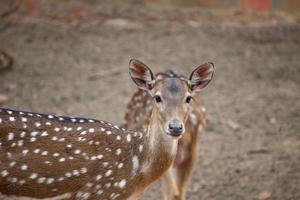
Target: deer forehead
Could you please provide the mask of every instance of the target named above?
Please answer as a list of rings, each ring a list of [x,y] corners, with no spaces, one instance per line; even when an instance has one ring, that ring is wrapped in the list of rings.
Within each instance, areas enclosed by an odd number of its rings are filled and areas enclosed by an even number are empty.
[[[174,105],[178,104],[186,95],[189,91],[188,87],[185,81],[182,80],[178,78],[165,78],[157,83],[157,88],[156,86],[157,91],[156,93],[160,94],[166,101],[171,103]]]

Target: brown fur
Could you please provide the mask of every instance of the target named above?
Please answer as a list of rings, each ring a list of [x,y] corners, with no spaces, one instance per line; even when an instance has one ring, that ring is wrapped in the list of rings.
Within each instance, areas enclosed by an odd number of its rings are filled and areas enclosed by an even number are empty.
[[[136,193],[141,193],[149,184],[157,179],[171,164],[175,157],[175,152],[173,153],[166,148],[166,151],[162,148],[150,150],[147,144],[151,137],[151,133],[147,132],[138,132],[122,129],[102,121],[77,118],[63,117],[54,116],[51,118],[47,115],[0,109],[0,151],[0,193],[7,195],[23,196],[37,198],[42,198],[58,196],[67,193],[71,193],[71,199],[126,199]],[[132,159],[135,154],[138,158],[140,164],[135,173],[132,173],[133,167]],[[146,160],[152,165],[146,172],[141,172],[141,167]],[[113,185],[123,179],[127,180],[124,189]],[[160,134],[156,134],[157,139],[161,145],[165,146],[168,141],[160,138]],[[93,160],[91,157],[100,155],[104,158]],[[38,177],[33,179],[29,177],[34,173],[38,173]],[[112,170],[112,174],[106,177],[105,174],[108,170]],[[97,175],[103,175],[99,181],[94,180]],[[96,195],[100,188],[104,192],[100,195]],[[119,148],[123,151],[118,156],[116,153]],[[74,175],[74,170],[78,170],[80,175]],[[114,198],[111,197],[112,193],[120,195]],[[26,170],[20,170],[23,165],[27,166]],[[119,163],[123,163],[123,168],[118,168]],[[38,182],[39,178],[46,178],[40,183]],[[88,198],[77,194],[88,194]],[[46,183],[53,178],[53,183],[48,184]],[[139,145],[144,145],[141,152],[139,148]],[[46,130],[47,136],[41,136]],[[130,142],[128,140],[127,135],[131,135]],[[75,153],[76,149],[80,149],[80,153]],[[47,150],[47,156],[41,153]],[[60,177],[64,177],[65,180],[59,181]],[[77,131],[78,127],[82,127],[81,131]],[[84,135],[80,134],[84,131],[88,132]],[[54,153],[59,153],[59,156],[55,157]],[[66,159],[62,162],[58,161],[62,158]],[[22,139],[22,145],[17,145]],[[29,150],[24,156],[24,150]],[[71,149],[66,145],[72,144]],[[86,185],[92,183],[91,188]],[[92,127],[95,131],[89,132]],[[86,172],[81,170],[86,167]],[[27,135],[21,135],[23,131]],[[26,118],[26,122],[21,121]],[[76,119],[76,123],[71,121]],[[47,122],[52,124],[47,126]],[[59,127],[59,131],[54,130]],[[105,131],[100,130],[105,127]],[[108,135],[107,131],[112,131]],[[41,149],[37,153],[36,149]],[[102,186],[97,189],[97,185]],[[118,135],[121,139],[117,140]],[[109,164],[104,165],[105,161]],[[34,142],[31,138],[35,138]],[[62,142],[60,138],[64,138]],[[89,141],[93,141],[92,145]],[[98,140],[99,144],[95,144]]]
[[[202,129],[206,123],[206,119],[204,109],[201,109],[203,106],[200,100],[197,98],[192,104],[190,112],[188,118],[185,123],[186,130],[184,135],[179,141],[178,148],[175,160],[171,169],[169,169],[170,172],[166,173],[162,179],[164,186],[164,195],[166,199],[170,200],[181,199],[179,200],[185,199],[185,194],[190,178],[191,178],[193,169],[196,163],[197,157],[197,150],[200,138],[202,134]],[[148,125],[151,114],[153,99],[147,92],[142,90],[137,90],[133,95],[127,106],[127,111],[125,114],[125,127],[132,129],[139,130],[144,129]],[[170,75],[162,73],[158,74],[158,75],[162,80],[166,78],[170,78]],[[174,75],[179,79],[184,77],[182,76]],[[191,115],[195,115],[195,119],[191,119]]]

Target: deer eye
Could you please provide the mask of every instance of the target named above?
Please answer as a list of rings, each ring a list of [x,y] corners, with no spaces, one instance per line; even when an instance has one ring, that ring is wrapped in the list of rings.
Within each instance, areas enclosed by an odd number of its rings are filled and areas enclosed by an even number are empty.
[[[159,95],[155,95],[155,97],[154,97],[156,102],[158,103],[162,102],[162,100],[160,96]]]
[[[190,103],[192,99],[192,96],[188,96],[186,99],[186,103]]]

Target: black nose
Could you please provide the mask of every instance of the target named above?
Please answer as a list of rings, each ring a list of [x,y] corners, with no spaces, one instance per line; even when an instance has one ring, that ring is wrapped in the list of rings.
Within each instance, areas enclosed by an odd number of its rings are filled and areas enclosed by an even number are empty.
[[[183,134],[183,129],[184,131],[183,124],[179,122],[170,122],[168,126],[168,131],[170,135],[175,136],[179,136]]]

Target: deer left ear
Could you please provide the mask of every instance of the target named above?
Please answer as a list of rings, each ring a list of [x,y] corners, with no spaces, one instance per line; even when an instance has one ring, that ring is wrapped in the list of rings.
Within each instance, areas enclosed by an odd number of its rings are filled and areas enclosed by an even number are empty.
[[[207,86],[210,81],[212,80],[214,72],[214,64],[209,62],[199,66],[192,72],[188,81],[188,84],[191,90],[196,92]]]
[[[155,81],[154,78],[153,74],[150,68],[140,61],[135,59],[131,59],[129,63],[129,73],[132,79],[139,88],[145,90],[149,90],[153,89]]]

